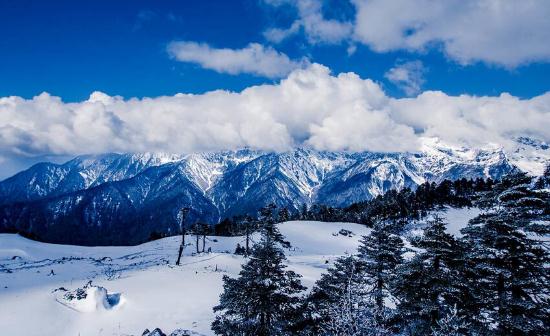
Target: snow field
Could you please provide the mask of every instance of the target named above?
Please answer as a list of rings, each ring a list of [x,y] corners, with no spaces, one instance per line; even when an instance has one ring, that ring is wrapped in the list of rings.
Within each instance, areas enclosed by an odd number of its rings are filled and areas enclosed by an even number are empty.
[[[223,286],[222,275],[237,276],[244,258],[232,254],[238,242],[244,246],[244,237],[207,237],[207,248],[211,247],[213,252],[195,255],[194,237],[186,237],[187,244],[181,267],[174,266],[181,237],[171,237],[133,247],[85,247],[39,243],[12,234],[0,234],[0,329],[8,334],[35,335],[140,335],[147,327],[151,330],[158,327],[168,332],[178,328],[189,329],[204,335],[211,335],[210,324],[214,317],[212,307],[217,304]],[[289,268],[303,275],[303,283],[310,288],[335,258],[346,253],[352,253],[356,250],[360,236],[368,233],[368,229],[362,225],[347,223],[289,222],[280,225],[281,230],[293,246],[287,252]],[[94,286],[102,286],[108,293],[96,287],[89,289],[90,298],[69,307],[58,300],[63,293],[55,290],[61,287],[71,291],[84,286],[90,279]],[[107,294],[120,293],[122,301],[113,309],[106,304]],[[353,238],[337,234],[341,228],[354,232]]]
[[[11,234],[0,234],[0,330],[7,334],[34,336],[51,335],[141,335],[146,328],[152,330],[157,327],[168,333],[178,328],[187,329],[203,335],[212,335],[210,325],[214,317],[212,307],[216,305],[223,288],[222,275],[237,276],[244,258],[233,254],[237,243],[244,247],[244,237],[207,237],[207,249],[211,247],[212,253],[195,254],[195,237],[187,236],[182,266],[174,266],[181,237],[171,237],[131,247],[87,247],[39,243]],[[286,253],[288,260],[288,268],[302,275],[302,283],[309,288],[332,263],[336,258],[347,253],[355,253],[362,235],[368,234],[371,230],[362,225],[350,223],[330,223],[306,221],[294,221],[280,224],[280,230],[292,246]],[[449,209],[440,213],[450,222],[449,229],[455,235],[479,210],[475,209]],[[94,287],[90,291],[90,299],[75,303],[59,300],[64,291],[55,291],[61,287],[69,291],[82,287],[91,280]],[[117,305],[109,304],[108,295],[120,294]],[[341,229],[352,231],[352,235],[346,236],[339,233]],[[410,230],[416,234],[422,225],[420,221],[417,227]]]

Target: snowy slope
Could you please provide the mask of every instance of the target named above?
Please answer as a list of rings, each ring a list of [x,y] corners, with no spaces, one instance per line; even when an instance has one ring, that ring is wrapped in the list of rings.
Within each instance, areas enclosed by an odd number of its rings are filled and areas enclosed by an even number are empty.
[[[204,335],[211,335],[210,324],[214,317],[212,307],[217,304],[222,288],[222,275],[237,276],[244,258],[231,254],[239,242],[243,246],[244,237],[208,237],[207,246],[212,249],[212,253],[194,255],[194,237],[187,237],[187,245],[181,267],[174,266],[180,241],[180,237],[171,237],[132,247],[87,247],[39,243],[11,234],[0,234],[0,326],[4,334],[33,336],[52,335],[140,335],[144,330],[159,327],[166,332],[179,328],[192,330]],[[370,233],[369,229],[362,225],[349,223],[330,223],[301,221],[280,224],[281,231],[293,245],[287,252],[289,268],[301,274],[303,284],[310,288],[337,257],[347,253],[355,253],[361,236]],[[77,311],[58,302],[60,292],[54,290],[61,287],[71,290],[84,286],[91,279],[94,285],[103,286],[110,294],[120,294],[121,303],[114,309],[91,309],[86,306],[85,312]],[[448,208],[437,213],[449,221],[449,231],[455,234],[480,212],[476,209],[460,209]],[[411,224],[407,237],[419,234],[426,220]],[[353,231],[353,236],[349,237],[338,234],[340,229]]]
[[[132,247],[85,247],[39,243],[11,234],[0,234],[0,325],[3,333],[10,335],[140,335],[147,327],[151,330],[157,326],[168,332],[178,328],[189,329],[210,336],[210,324],[213,319],[212,307],[217,303],[222,287],[221,277],[225,274],[236,277],[244,258],[225,252],[234,251],[237,243],[243,243],[243,237],[210,237],[207,246],[212,248],[212,253],[193,255],[194,245],[187,246],[181,267],[174,266],[180,239],[172,237]],[[346,223],[288,222],[280,225],[281,230],[293,246],[287,253],[290,268],[303,275],[303,283],[310,287],[337,256],[355,252],[361,235],[368,233],[368,229],[361,225]],[[59,292],[51,292],[60,287],[73,290],[86,284],[90,280],[112,293],[120,294],[123,303],[115,309],[105,309],[89,312],[79,312],[65,306],[56,301]],[[341,228],[355,232],[353,237],[337,235]],[[193,237],[188,237],[187,241],[193,243]]]

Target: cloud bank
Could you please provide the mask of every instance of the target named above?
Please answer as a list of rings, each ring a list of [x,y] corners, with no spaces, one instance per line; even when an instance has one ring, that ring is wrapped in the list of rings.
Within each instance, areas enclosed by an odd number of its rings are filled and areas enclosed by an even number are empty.
[[[530,99],[522,99],[506,94],[494,97],[451,96],[435,91],[425,92],[414,98],[393,99],[387,96],[378,84],[368,79],[362,79],[353,73],[331,74],[328,68],[318,64],[313,64],[306,68],[294,70],[288,77],[275,84],[250,87],[241,92],[215,91],[197,95],[188,94],[128,100],[98,92],[93,93],[88,100],[77,103],[64,103],[60,98],[44,93],[31,99],[24,99],[16,96],[0,98],[0,157],[7,159],[17,157],[35,157],[49,155],[72,155],[86,153],[160,151],[178,153],[237,148],[245,146],[269,150],[282,151],[297,146],[308,146],[319,150],[382,151],[416,151],[419,147],[419,138],[423,136],[436,136],[447,142],[476,146],[490,142],[505,145],[513,136],[528,135],[550,142],[550,93]]]
[[[226,73],[234,75],[244,73],[270,78],[281,78],[286,76],[293,70],[300,67],[304,62],[290,60],[287,55],[281,53],[270,47],[264,47],[262,44],[252,43],[242,49],[213,48],[207,44],[188,41],[174,41],[168,45],[167,50],[170,56],[179,61],[198,64],[204,68],[213,70],[222,73]]]

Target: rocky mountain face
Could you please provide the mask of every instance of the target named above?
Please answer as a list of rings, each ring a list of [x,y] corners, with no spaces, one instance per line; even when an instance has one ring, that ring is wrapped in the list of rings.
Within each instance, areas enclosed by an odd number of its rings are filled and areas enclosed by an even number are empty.
[[[282,153],[263,152],[248,149],[185,155],[171,155],[155,153],[135,154],[109,154],[78,157],[64,164],[40,163],[0,183],[0,231],[23,231],[45,241],[88,245],[133,244],[146,240],[153,232],[174,234],[179,231],[177,216],[178,210],[185,205],[192,208],[187,221],[201,220],[214,223],[223,218],[246,213],[255,213],[263,204],[274,203],[293,211],[314,203],[341,206],[369,199],[392,189],[412,188],[426,181],[439,181],[445,179],[488,177],[497,178],[515,168],[504,151],[496,146],[479,149],[451,147],[432,139],[427,139],[420,153],[363,153],[329,152],[300,148]]]

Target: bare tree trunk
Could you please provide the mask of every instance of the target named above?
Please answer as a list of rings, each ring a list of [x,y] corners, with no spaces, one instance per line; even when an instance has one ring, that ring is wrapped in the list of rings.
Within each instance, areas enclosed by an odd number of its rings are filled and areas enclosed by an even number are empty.
[[[176,263],[176,265],[180,266],[180,263],[183,251],[185,244],[185,229],[183,229],[182,232],[182,240],[179,248],[178,257]]]
[[[188,208],[182,208],[180,211],[181,215],[180,228],[181,228],[182,236],[182,240],[179,248],[177,262],[176,260],[176,265],[180,266],[181,259],[185,245],[185,237],[186,233],[185,224],[185,220],[190,209]]]
[[[203,233],[203,237],[202,248],[202,253],[206,252],[205,251],[205,245],[206,233],[206,229]]]
[[[196,250],[197,254],[200,253],[199,248],[199,242],[200,236],[198,232],[195,233],[196,237]]]

